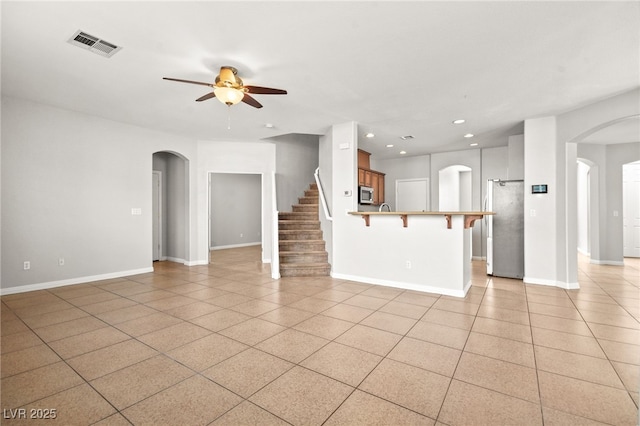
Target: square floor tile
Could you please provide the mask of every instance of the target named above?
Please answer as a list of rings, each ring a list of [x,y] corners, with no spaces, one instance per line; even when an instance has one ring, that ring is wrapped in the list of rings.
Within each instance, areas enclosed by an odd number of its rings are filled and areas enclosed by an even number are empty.
[[[158,424],[171,425],[208,424],[241,402],[241,398],[209,380],[200,376],[193,376],[138,403],[124,410],[122,414],[134,424]]]
[[[92,381],[91,385],[105,398],[119,410],[121,410],[134,404],[193,375],[193,371],[162,355],[158,355]]]
[[[425,321],[447,326],[465,329],[466,330],[471,330],[475,317],[475,316],[459,313],[440,310],[432,308],[422,317],[421,321]]]
[[[488,304],[481,304],[477,314],[478,317],[490,318],[503,321],[526,325],[529,325],[530,321],[530,314],[526,311],[515,310],[498,307]]]
[[[382,330],[402,335],[406,334],[412,327],[416,324],[417,320],[397,315],[384,312],[376,311],[363,320],[360,324],[364,325]]]
[[[356,325],[334,340],[337,342],[381,356],[386,356],[398,342],[403,337],[397,334],[361,325]]]
[[[438,301],[435,302],[432,308],[444,311],[455,312],[463,314],[472,315],[476,315],[479,308],[479,304],[469,303],[465,301],[453,300],[441,297]]]
[[[325,426],[352,425],[368,426],[373,425],[435,425],[435,420],[421,415],[413,411],[404,408],[385,400],[361,391],[356,390],[324,424]]]
[[[2,379],[1,384],[2,403],[3,407],[12,408],[18,408],[30,402],[39,400],[78,385],[84,383],[81,377],[71,368],[63,362],[52,364]]]
[[[343,303],[334,306],[322,312],[323,315],[328,316],[339,319],[356,323],[361,321],[374,312],[374,310],[360,307],[356,306],[348,305]]]
[[[528,325],[524,325],[503,321],[487,318],[477,317],[471,331],[519,341],[526,343],[532,343],[531,329]]]
[[[210,330],[190,323],[181,322],[175,325],[146,334],[138,337],[138,340],[145,343],[153,348],[162,352],[166,352],[213,333]]]
[[[315,313],[319,313],[324,311],[336,305],[337,303],[333,301],[315,298],[313,297],[307,297],[297,301],[288,305],[293,308],[299,309]]]
[[[250,348],[206,370],[202,374],[243,397],[247,398],[284,373],[292,368],[294,364],[253,348]]]
[[[640,329],[635,329],[611,326],[601,324],[591,323],[589,327],[597,339],[602,339],[624,343],[638,345],[640,345]]]
[[[332,340],[345,332],[354,326],[354,324],[350,322],[322,315],[317,315],[294,326],[294,329],[318,336],[327,339]]]
[[[67,361],[70,366],[87,380],[92,380],[149,358],[157,354],[157,352],[140,342],[132,339],[72,358]]]
[[[33,332],[27,329],[27,331],[12,334],[8,335],[4,335],[0,336],[1,340],[1,350],[2,354],[19,350],[24,349],[42,344],[42,340]]]
[[[542,405],[576,415],[603,422],[614,424],[634,424],[637,420],[637,408],[627,391],[541,371],[538,372]]]
[[[177,318],[164,313],[159,312],[154,314],[149,315],[116,324],[114,326],[129,335],[135,337],[139,336],[183,322]]]
[[[543,413],[544,425],[549,426],[603,426],[607,424],[599,422],[594,420],[574,415],[547,407],[543,407]]]
[[[284,306],[282,306],[277,309],[273,310],[262,315],[259,318],[287,327],[291,327],[313,316],[314,314],[310,312]]]
[[[244,344],[220,335],[216,333],[214,333],[207,336],[186,344],[167,353],[169,356],[192,369],[196,371],[201,371],[220,362],[245,350],[248,346]]]
[[[245,321],[251,318],[250,316],[237,312],[226,309],[222,309],[190,320],[191,323],[198,325],[212,331],[219,331]]]
[[[532,327],[533,340],[536,345],[583,354],[596,357],[606,358],[596,339],[590,336],[583,336],[551,330],[543,329]]]
[[[383,299],[376,297],[369,296],[363,294],[353,295],[349,298],[342,302],[347,305],[357,306],[363,308],[374,310],[378,309],[388,303],[388,299]]]
[[[586,322],[579,320],[568,319],[552,316],[538,314],[530,313],[531,326],[534,327],[574,334],[591,337],[593,336],[589,327]]]
[[[468,352],[464,352],[461,357],[453,377],[458,380],[526,400],[538,404],[540,403],[536,371],[534,368],[525,367],[521,365],[473,354]]]
[[[398,299],[393,299],[395,300],[390,301],[379,309],[380,312],[383,312],[415,319],[420,319],[429,308],[425,306],[398,301]]]
[[[322,375],[300,367],[295,367],[290,370],[252,396],[250,401],[290,423],[295,424],[322,424],[352,392],[353,388]]]
[[[58,310],[39,315],[21,318],[24,323],[32,329],[69,321],[88,316],[88,314],[79,308]]]
[[[542,417],[540,405],[474,385],[453,379],[447,393],[438,420],[446,424],[455,425],[476,425],[480,426],[493,425],[542,425]]]
[[[280,307],[280,305],[270,302],[263,300],[257,299],[253,299],[255,300],[248,301],[232,307],[229,309],[251,316],[258,316],[268,312],[276,309]]]
[[[624,389],[623,383],[621,381],[609,360],[579,354],[540,346],[536,346],[535,351],[537,368],[541,370],[608,386]]]
[[[457,349],[463,349],[468,337],[469,333],[467,330],[424,321],[418,321],[412,329],[406,334],[409,337],[422,340]]]
[[[50,342],[62,339],[102,328],[107,327],[107,324],[94,317],[84,317],[35,329],[34,331],[40,338],[46,342]],[[5,332],[4,327],[1,332]]]
[[[494,336],[471,332],[464,350],[473,353],[522,365],[533,368],[535,367],[534,354],[532,344],[517,341]]]
[[[640,345],[636,345],[608,340],[600,339],[598,341],[608,358],[613,361],[617,361],[630,364],[640,365]]]
[[[246,344],[249,345],[254,345],[285,330],[286,328],[274,323],[269,322],[258,318],[252,318],[248,320],[220,331],[221,334]]]
[[[331,342],[300,363],[305,367],[340,381],[355,387],[375,368],[382,359],[382,357],[348,346],[333,342]]]
[[[624,385],[626,389],[633,392],[637,392],[640,382],[640,366],[613,361],[612,364],[614,368],[618,374]]]
[[[462,351],[432,343],[416,339],[404,337],[389,354],[388,358],[434,372],[449,377],[453,376],[454,372]]]
[[[405,291],[392,300],[394,301],[392,302],[405,303],[429,308],[437,301],[440,296],[436,294],[428,294],[423,292],[411,291]]]
[[[165,311],[168,314],[184,320],[189,320],[211,313],[224,309],[221,307],[200,301],[193,303],[169,309]]]
[[[226,413],[211,424],[213,426],[234,426],[243,425],[286,426],[290,424],[288,423],[250,402],[245,401]]]
[[[0,366],[1,364],[1,374],[2,378],[13,375],[61,361],[60,357],[46,345],[42,344],[24,349],[7,353],[1,355]]]
[[[112,327],[104,327],[84,333],[75,335],[51,342],[49,342],[49,346],[57,352],[62,358],[67,359],[130,339],[128,335]]]
[[[284,331],[269,338],[256,345],[256,348],[294,363],[298,363],[328,343],[329,341],[325,339],[306,333],[292,329],[285,329]]]
[[[367,377],[359,387],[359,389],[434,419],[437,417],[451,379],[429,371],[385,358]]]
[[[69,425],[76,424],[93,424],[102,419],[113,415],[116,411],[105,399],[87,384],[81,384],[28,405],[25,408],[27,413],[32,414],[37,414],[42,411],[37,410],[55,409],[55,420],[48,420],[43,419],[34,421],[33,423],[41,423],[52,422]],[[24,420],[18,422],[18,424],[25,424]]]

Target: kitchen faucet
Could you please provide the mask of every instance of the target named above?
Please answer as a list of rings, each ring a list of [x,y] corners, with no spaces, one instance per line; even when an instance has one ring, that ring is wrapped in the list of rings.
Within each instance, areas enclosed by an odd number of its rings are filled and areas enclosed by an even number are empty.
[[[382,212],[383,208],[384,207],[386,206],[388,210],[388,212],[391,212],[390,207],[391,206],[387,203],[382,203],[379,208],[379,212]]]

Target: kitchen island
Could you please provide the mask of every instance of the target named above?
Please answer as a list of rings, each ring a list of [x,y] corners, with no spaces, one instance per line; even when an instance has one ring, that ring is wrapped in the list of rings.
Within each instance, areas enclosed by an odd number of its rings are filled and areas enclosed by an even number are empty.
[[[350,265],[341,265],[347,273],[333,274],[335,278],[347,279],[401,288],[460,297],[464,297],[471,285],[471,229],[477,220],[495,213],[478,211],[401,212],[370,212],[352,211],[347,214],[353,218],[350,222],[351,245],[355,247],[357,253],[350,257]]]

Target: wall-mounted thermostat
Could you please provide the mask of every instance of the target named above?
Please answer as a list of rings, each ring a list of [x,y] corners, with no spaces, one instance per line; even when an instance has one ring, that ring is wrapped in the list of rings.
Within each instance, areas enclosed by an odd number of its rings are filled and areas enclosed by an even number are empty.
[[[532,194],[546,194],[548,191],[548,185],[546,184],[538,184],[536,185],[532,185]]]

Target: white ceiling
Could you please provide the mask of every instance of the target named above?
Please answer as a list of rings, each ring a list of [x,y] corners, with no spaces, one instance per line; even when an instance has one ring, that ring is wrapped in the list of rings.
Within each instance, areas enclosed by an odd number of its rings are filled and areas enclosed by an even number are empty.
[[[382,158],[397,157],[403,148],[410,155],[467,149],[472,141],[483,147],[506,145],[508,135],[521,133],[523,119],[561,113],[638,87],[640,81],[639,2],[608,1],[530,2],[397,2],[315,2],[311,1],[285,2],[177,2],[2,2],[2,95],[17,97],[202,140],[255,140],[288,133],[322,134],[333,124],[356,120],[360,133],[373,132],[377,137],[361,141],[361,146]],[[214,99],[199,103],[194,100],[211,90],[206,87],[162,80],[167,77],[213,82],[222,64],[235,66],[246,84],[287,89],[287,96],[254,95],[265,107],[257,110],[243,103],[229,108]],[[123,47],[111,58],[101,57],[66,42],[78,29]],[[467,123],[457,126],[451,123],[456,118],[465,118]],[[403,135],[415,136],[412,141],[401,141]],[[470,140],[462,137],[466,132],[477,135]]]

